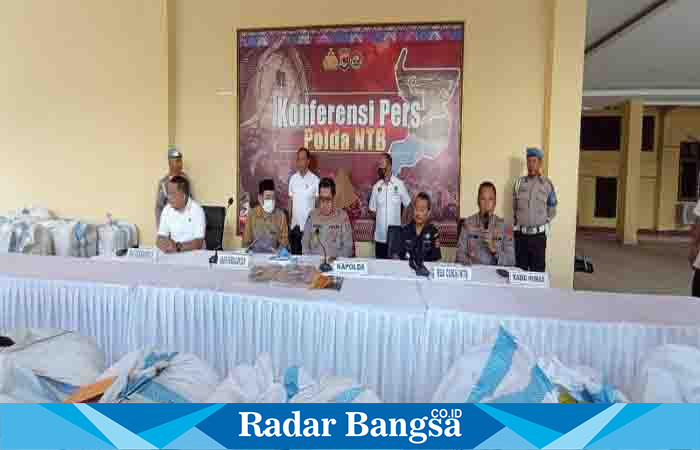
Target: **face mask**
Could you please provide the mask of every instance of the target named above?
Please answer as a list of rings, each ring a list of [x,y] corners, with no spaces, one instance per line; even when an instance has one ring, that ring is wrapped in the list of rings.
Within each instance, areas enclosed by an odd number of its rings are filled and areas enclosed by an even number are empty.
[[[275,201],[272,199],[265,199],[263,202],[262,206],[263,210],[267,213],[272,213],[275,207]]]

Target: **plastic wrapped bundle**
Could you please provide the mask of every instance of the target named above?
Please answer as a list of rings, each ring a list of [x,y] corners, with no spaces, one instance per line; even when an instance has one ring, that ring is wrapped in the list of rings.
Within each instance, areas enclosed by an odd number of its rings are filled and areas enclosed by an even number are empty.
[[[0,222],[0,252],[4,252],[21,253],[39,255],[51,255],[54,253],[53,246],[53,241],[50,234],[47,229],[32,218],[22,218],[6,220]]]
[[[212,368],[194,354],[171,352],[163,352],[152,348],[127,354],[103,374],[99,379],[114,378],[113,383],[105,392],[100,401],[104,403],[120,403],[124,402],[147,403],[199,403],[206,402],[219,384],[219,378]]]
[[[484,345],[474,347],[456,361],[439,386],[432,399],[433,403],[476,403],[480,402],[527,403],[558,403],[557,389],[537,363],[531,352],[517,341],[508,331],[501,327],[497,335]]]
[[[113,255],[120,251],[138,246],[138,232],[136,226],[123,221],[112,221],[110,217],[107,224],[97,226],[98,240],[98,254],[103,255]]]
[[[226,378],[216,389],[208,399],[206,403],[287,403],[288,394],[283,382],[275,379],[275,373],[269,354],[261,354],[257,359],[254,366],[246,365],[240,365],[231,370]],[[302,378],[307,379],[305,373]],[[299,375],[297,371],[297,380]]]
[[[664,345],[653,350],[643,358],[640,369],[637,375],[633,389],[633,401],[641,403],[695,403],[700,402],[700,349],[692,347],[677,345]]]
[[[549,356],[541,359],[537,362],[547,376],[559,390],[560,402],[581,403],[626,403],[630,401],[623,392],[611,385],[603,382],[604,377],[601,373],[590,367],[578,366],[571,368],[566,366],[555,357]]]
[[[5,253],[9,253],[14,245],[14,236],[13,229],[11,221],[8,217],[0,216],[0,254]]]
[[[55,214],[47,208],[43,207],[32,206],[34,207],[26,207],[15,210],[8,213],[7,216],[11,218],[28,218],[38,220],[47,220],[55,218]]]
[[[75,220],[59,219],[43,221],[38,223],[45,227],[51,235],[53,242],[55,255],[59,256],[80,257],[92,257],[97,255],[97,230],[94,225]]]
[[[125,231],[127,235],[127,244],[128,248],[137,247],[139,244],[139,238],[137,226],[123,220],[114,220],[113,225]]]
[[[349,378],[333,376],[326,376],[321,378],[320,382],[308,384],[299,388],[298,392],[289,399],[289,403],[381,403],[381,401],[373,391],[365,386],[357,385]]]
[[[13,345],[0,347],[0,394],[12,397],[19,401],[36,402],[57,402],[62,401],[75,392],[81,385],[94,383],[104,369],[104,355],[91,338],[84,337],[69,331],[50,329],[17,329],[13,330],[0,331],[0,335],[5,336],[14,341]]]

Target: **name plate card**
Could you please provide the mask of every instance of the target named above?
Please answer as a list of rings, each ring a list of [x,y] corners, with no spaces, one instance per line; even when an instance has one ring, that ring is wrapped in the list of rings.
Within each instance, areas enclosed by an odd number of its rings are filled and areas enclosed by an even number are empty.
[[[249,268],[250,264],[250,256],[246,254],[226,253],[218,253],[218,265],[233,269],[239,269],[244,270]]]
[[[441,266],[434,266],[432,272],[432,278],[436,281],[456,281],[461,282],[470,281],[472,275],[471,268],[467,267]]]
[[[368,263],[366,262],[335,261],[332,265],[333,271],[339,274],[343,274],[368,275]]]
[[[160,250],[156,248],[129,248],[126,255],[127,259],[137,260],[144,261],[149,261],[155,263],[158,261],[158,257]]]
[[[547,288],[549,285],[548,273],[519,271],[511,270],[509,273],[509,280],[510,284],[531,287]]]

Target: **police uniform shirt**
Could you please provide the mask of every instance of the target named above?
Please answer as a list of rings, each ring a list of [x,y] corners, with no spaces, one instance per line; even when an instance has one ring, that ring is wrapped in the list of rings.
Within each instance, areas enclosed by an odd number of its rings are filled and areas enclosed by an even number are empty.
[[[185,207],[182,211],[175,210],[169,203],[163,210],[159,226],[158,235],[162,237],[169,237],[174,241],[180,243],[192,241],[198,239],[204,239],[205,235],[206,220],[203,208],[196,202],[193,199],[189,198]]]
[[[318,196],[319,190],[319,178],[314,174],[308,170],[303,177],[299,172],[294,173],[289,180],[289,195],[292,200],[292,207],[291,228],[298,226],[303,229],[309,214],[315,208],[315,201]]]
[[[536,227],[548,224],[554,218],[556,214],[557,199],[554,187],[550,179],[543,176],[524,176],[517,179],[514,188],[514,214],[516,229],[520,226],[531,227]]]
[[[455,262],[465,264],[515,266],[515,257],[512,227],[505,223],[504,219],[494,215],[483,216],[478,213],[465,219],[460,231]],[[489,247],[488,242],[484,240],[484,232],[488,238],[492,239],[496,252],[492,253]]]
[[[439,261],[441,258],[441,252],[439,238],[439,230],[431,223],[425,223],[422,229],[420,235],[417,234],[415,221],[410,223],[402,228],[402,242],[405,251],[403,252],[402,259],[407,258],[410,249],[406,248],[407,241],[413,242],[414,250],[418,249],[420,245],[424,245],[424,251],[423,255],[424,261],[430,262],[433,261]]]
[[[369,210],[376,214],[375,221],[375,229],[374,238],[376,242],[387,243],[387,234],[389,226],[394,225],[401,225],[401,206],[407,207],[411,202],[411,198],[403,182],[398,178],[392,175],[388,183],[383,179],[378,181],[373,187],[371,194],[369,205]]]
[[[171,176],[167,175],[159,180],[158,185],[156,197],[155,208],[155,212],[156,224],[159,224],[161,215],[168,202],[167,197],[167,186]],[[193,198],[191,183],[190,185],[190,197]],[[189,181],[188,177],[183,173],[179,174]]]
[[[329,216],[321,214],[320,208],[316,208],[310,213],[305,225],[302,243],[302,253],[305,255],[323,255],[322,243],[325,247],[327,256],[336,258],[339,257],[352,257],[353,253],[353,242],[352,229],[348,215],[344,210],[335,208]],[[316,236],[316,229],[319,233],[317,240]]]

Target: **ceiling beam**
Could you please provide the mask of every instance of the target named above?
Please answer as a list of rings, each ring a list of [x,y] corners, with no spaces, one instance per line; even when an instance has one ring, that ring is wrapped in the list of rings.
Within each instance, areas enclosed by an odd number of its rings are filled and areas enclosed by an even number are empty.
[[[583,89],[583,97],[664,97],[700,97],[700,88],[690,89],[657,89],[653,88],[649,89],[640,88],[636,89]]]
[[[649,6],[625,21],[585,48],[585,56],[589,56],[593,53],[612,41],[626,31],[637,25],[642,21],[649,18],[660,11],[664,7],[666,7],[677,0],[657,0]]]

